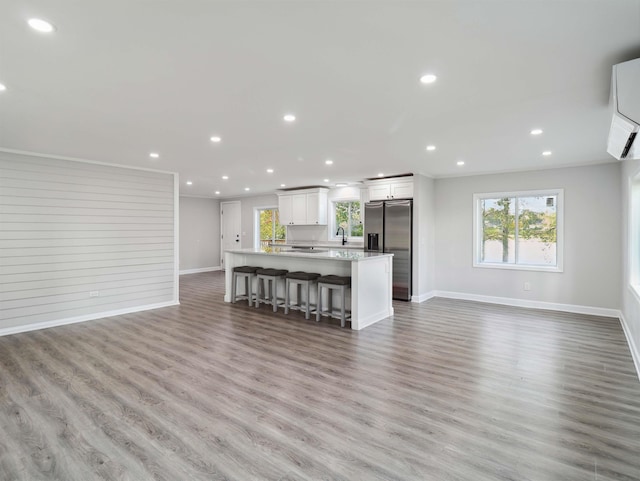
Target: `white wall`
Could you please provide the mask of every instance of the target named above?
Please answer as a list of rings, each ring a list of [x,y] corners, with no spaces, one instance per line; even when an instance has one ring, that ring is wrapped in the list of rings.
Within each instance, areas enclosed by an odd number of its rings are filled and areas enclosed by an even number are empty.
[[[467,294],[611,309],[619,309],[621,282],[620,234],[621,230],[620,162],[602,165],[502,174],[439,179],[436,183],[436,284],[439,291],[463,293]],[[473,193],[564,188],[564,272],[558,273],[476,268],[472,266],[472,247]],[[531,291],[523,291],[524,281],[531,282]]]
[[[623,272],[621,290],[621,309],[623,316],[623,323],[629,344],[633,354],[637,372],[640,377],[640,299],[630,287],[630,270],[631,262],[630,255],[631,249],[640,250],[640,246],[630,243],[631,222],[629,209],[631,202],[630,183],[633,178],[640,173],[640,161],[625,161],[622,168],[621,180],[622,216],[622,260]]]
[[[0,334],[102,317],[106,315],[174,304],[178,301],[175,223],[176,188],[174,174],[123,168],[116,166],[0,151]]]
[[[180,272],[211,270],[220,267],[220,202],[216,199],[189,197],[181,196],[180,201]]]

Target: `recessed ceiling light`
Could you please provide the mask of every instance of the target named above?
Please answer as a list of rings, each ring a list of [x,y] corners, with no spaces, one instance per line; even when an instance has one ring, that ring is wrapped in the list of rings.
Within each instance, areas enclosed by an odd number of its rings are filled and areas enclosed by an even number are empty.
[[[35,30],[44,33],[48,33],[53,32],[54,28],[52,24],[42,19],[33,18],[28,20],[29,26]]]
[[[291,114],[287,114],[282,118],[287,122],[294,122],[296,119],[295,115]]]
[[[269,168],[265,171],[268,173],[273,173],[274,171],[274,169],[270,168]]]
[[[283,183],[279,185],[281,186],[279,187],[284,187],[287,185]]]
[[[384,177],[384,173],[378,173],[377,176],[380,177]]]
[[[430,74],[425,74],[420,78],[420,82],[424,84],[429,84],[435,82],[437,78],[436,75]]]
[[[428,145],[426,148],[427,151],[432,151],[436,150],[436,146],[434,145]]]
[[[244,189],[245,191],[249,191],[251,189],[249,187],[245,187]]]
[[[5,85],[0,83],[0,91],[4,91],[6,90],[6,86]]]
[[[331,180],[329,179],[324,179],[324,182],[328,182]]]
[[[329,159],[328,158],[325,162],[326,165],[331,165],[333,164],[333,160]]]
[[[227,180],[230,178],[226,175],[223,175],[222,178],[223,180]]]
[[[220,194],[220,191],[215,191],[215,194],[218,195]]]
[[[336,185],[335,183],[336,187],[345,187],[349,185],[346,183],[336,183]]]
[[[186,184],[190,186],[194,183],[191,181],[187,181]]]
[[[553,153],[550,151],[543,151],[542,154],[544,156],[549,156]]]
[[[458,161],[457,164],[458,166],[462,166],[466,163],[463,161]]]
[[[159,154],[154,152],[151,152],[149,155],[149,157],[156,159],[159,158]]]
[[[544,130],[536,128],[538,129],[532,129],[530,133],[533,135],[539,135],[543,133],[543,131]]]
[[[215,143],[217,143],[221,142],[221,137],[217,136],[214,136],[210,137],[210,140]]]

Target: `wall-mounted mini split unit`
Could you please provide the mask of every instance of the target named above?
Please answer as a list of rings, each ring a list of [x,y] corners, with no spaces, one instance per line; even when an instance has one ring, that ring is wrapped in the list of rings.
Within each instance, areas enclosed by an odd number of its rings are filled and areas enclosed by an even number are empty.
[[[618,160],[629,159],[640,159],[640,139],[638,134],[640,130],[640,58],[622,63],[613,66],[612,76],[611,99],[613,115],[606,151]]]

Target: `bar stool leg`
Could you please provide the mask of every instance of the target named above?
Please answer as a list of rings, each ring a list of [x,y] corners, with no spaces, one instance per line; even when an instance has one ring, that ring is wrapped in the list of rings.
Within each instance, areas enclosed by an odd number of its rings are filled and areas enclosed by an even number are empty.
[[[261,295],[264,294],[264,279],[258,276],[257,279],[256,289],[255,308],[258,308]]]
[[[290,299],[290,279],[286,279],[285,284],[285,304],[284,313],[287,314],[289,313]]]
[[[341,312],[341,327],[345,327],[345,297],[346,290],[345,286],[341,286],[341,295],[342,299]]]
[[[320,283],[318,283],[317,293],[316,314],[316,322],[320,321],[321,312],[322,308],[322,288]]]
[[[232,276],[232,284],[231,301],[232,303],[236,303],[236,290],[237,278],[237,274],[234,272]]]
[[[310,316],[310,287],[311,281],[307,281],[306,284],[306,302],[305,319],[308,320]]]
[[[273,281],[273,295],[272,300],[273,308],[273,312],[277,312],[277,279],[273,277],[272,283]]]

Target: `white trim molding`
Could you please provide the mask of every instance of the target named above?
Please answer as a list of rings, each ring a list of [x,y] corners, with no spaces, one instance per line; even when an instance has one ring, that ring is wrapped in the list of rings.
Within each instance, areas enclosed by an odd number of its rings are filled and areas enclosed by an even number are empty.
[[[169,301],[171,302],[160,303],[134,307],[80,316],[64,319],[59,319],[51,321],[42,322],[10,327],[0,329],[0,337],[3,336],[43,329],[84,322],[143,311],[178,305],[181,304],[177,301]]]
[[[412,295],[411,298],[411,302],[418,303],[420,303],[428,300],[436,296],[436,291],[431,291],[418,295]]]
[[[621,312],[619,317],[621,325],[627,341],[629,347],[636,371],[639,381],[640,379],[640,351],[635,343],[631,332],[624,316],[622,312]]]
[[[435,291],[433,297],[440,297],[473,301],[527,308],[552,310],[557,311],[599,316],[617,318],[621,318],[621,312],[617,309],[586,306],[539,301],[535,301],[523,299],[481,295],[447,291]]]
[[[218,271],[222,270],[222,266],[212,266],[214,267],[209,267],[199,268],[180,270],[179,273],[181,275],[185,275],[197,273],[202,273],[207,272]]]

